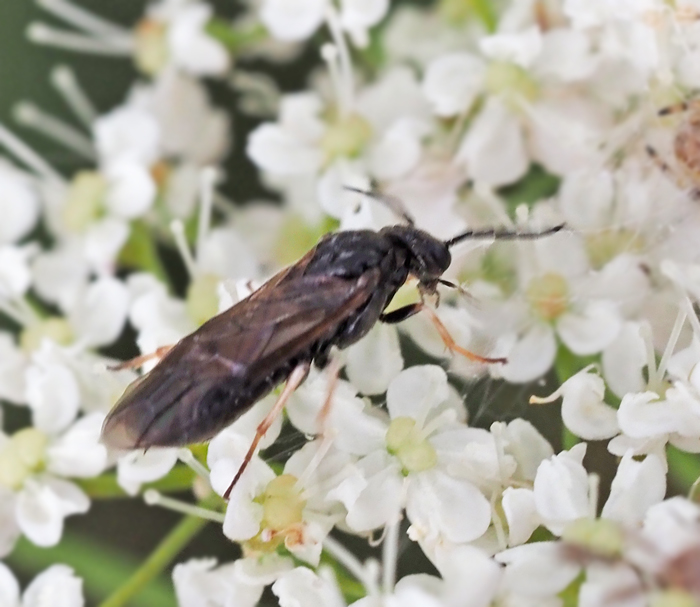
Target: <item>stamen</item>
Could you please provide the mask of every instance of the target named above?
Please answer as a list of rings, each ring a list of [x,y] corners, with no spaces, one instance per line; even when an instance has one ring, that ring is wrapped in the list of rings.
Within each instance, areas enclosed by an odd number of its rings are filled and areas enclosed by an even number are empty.
[[[0,122],[0,143],[12,154],[31,169],[38,175],[48,180],[67,186],[66,182],[61,175],[57,172],[34,151],[4,126]]]
[[[90,128],[97,117],[98,113],[80,85],[74,73],[70,67],[63,65],[55,68],[52,72],[51,77],[51,81],[54,86],[63,97],[69,107],[80,121],[87,127]]]
[[[687,316],[687,313],[682,305],[679,309],[667,343],[658,366],[657,377],[661,382],[665,374],[666,368],[669,360],[673,354],[679,338]]]
[[[428,423],[424,425],[419,433],[419,436],[424,439],[431,435],[433,432],[441,427],[450,423],[456,421],[456,411],[453,409],[447,409],[438,415]],[[424,420],[415,419],[418,426],[422,425]]]
[[[700,339],[700,320],[697,316],[692,303],[689,297],[683,296],[681,301],[681,305],[686,308],[687,318],[690,323],[694,333],[696,339]]]
[[[557,390],[548,396],[543,397],[539,397],[535,395],[531,395],[529,399],[529,404],[536,404],[536,405],[552,403],[562,396],[563,391],[561,385]]]
[[[111,37],[102,37],[98,39],[85,35],[57,29],[40,22],[35,22],[30,24],[27,30],[27,35],[30,41],[59,48],[81,52],[111,56],[130,56],[133,52],[133,41],[129,39],[123,39]]]
[[[298,478],[295,484],[301,491],[308,483],[310,478],[315,472],[331,446],[337,432],[328,432],[321,441],[316,452],[302,473]]]
[[[588,475],[589,493],[589,518],[593,519],[597,519],[597,511],[599,496],[600,477],[596,474],[593,473]]]
[[[206,167],[201,171],[199,180],[200,192],[200,202],[198,228],[196,246],[196,251],[199,252],[210,229],[212,210],[213,205],[214,191],[218,175],[216,169],[212,167]]]
[[[0,312],[21,326],[24,327],[28,326],[32,324],[32,319],[27,316],[10,301],[0,298]]]
[[[206,467],[198,460],[196,458],[188,448],[181,448],[178,452],[178,458],[195,472],[200,477],[205,480],[209,484],[210,482],[210,474]]]
[[[648,322],[643,322],[640,327],[640,334],[644,342],[647,361],[648,375],[648,388],[653,391],[657,391],[659,388],[660,379],[657,372],[655,353],[653,344],[651,327],[649,326]]]
[[[502,551],[509,547],[503,522],[497,512],[495,505],[497,493],[494,493],[490,499],[491,511],[491,518],[498,543]]]
[[[335,560],[346,568],[364,587],[368,595],[372,596],[376,596],[380,594],[377,582],[377,574],[378,572],[373,559],[367,561],[363,563],[341,543],[328,535],[323,541],[323,547]]]
[[[401,517],[399,516],[396,521],[387,525],[387,531],[382,548],[382,588],[385,595],[389,595],[393,593],[396,581],[397,566],[399,543],[399,533]]]
[[[63,0],[37,0],[37,4],[46,10],[68,23],[86,32],[97,36],[118,37],[131,37],[130,32],[126,29],[110,22],[78,6],[72,4]]]
[[[215,208],[220,212],[229,217],[232,217],[235,213],[235,204],[233,200],[220,193],[215,191],[213,200]]]
[[[158,506],[184,514],[223,524],[225,518],[225,514],[194,505],[172,498],[163,495],[155,489],[149,489],[144,494],[144,500],[147,505],[154,506]]]
[[[496,456],[499,473],[499,477],[501,482],[501,486],[505,486],[507,483],[508,476],[505,472],[505,468],[503,463],[505,454],[505,450],[503,444],[503,432],[505,424],[501,422],[494,422],[491,427],[490,430],[494,437],[494,440],[496,452]]]
[[[29,303],[25,298],[18,298],[14,300],[17,311],[23,315],[30,322],[26,324],[40,322],[42,319],[40,315],[37,312]]]
[[[343,35],[338,14],[334,7],[329,3],[326,9],[326,20],[332,37],[339,55],[339,60],[340,72],[339,77],[341,85],[341,96],[338,101],[343,115],[354,107],[354,79],[350,55],[345,38]]]
[[[91,140],[63,121],[45,112],[30,102],[22,101],[15,106],[14,113],[16,120],[21,124],[32,129],[61,144],[65,147],[88,160],[95,161],[96,155]]]
[[[339,62],[338,60],[339,54],[336,46],[331,43],[326,43],[321,48],[321,57],[326,63],[329,71],[329,75],[337,98],[343,114],[347,113],[350,109],[343,106],[342,101],[344,97],[343,92],[343,85],[341,80]]]
[[[173,220],[170,225],[170,229],[173,234],[176,246],[180,254],[190,278],[194,278],[197,274],[197,268],[196,263],[186,239],[183,222],[180,220]]]

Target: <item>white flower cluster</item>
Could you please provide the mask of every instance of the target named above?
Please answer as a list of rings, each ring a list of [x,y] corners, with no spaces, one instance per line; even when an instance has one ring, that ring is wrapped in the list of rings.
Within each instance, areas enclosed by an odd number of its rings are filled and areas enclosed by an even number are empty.
[[[286,421],[311,440],[277,467],[256,453],[225,506],[194,511],[222,525],[223,533],[242,547],[243,557],[224,565],[203,558],[176,565],[172,579],[181,606],[256,605],[267,585],[284,605],[347,605],[352,595],[339,572],[353,576],[363,591],[355,606],[687,606],[700,604],[700,509],[689,499],[667,496],[667,477],[680,475],[668,453],[700,453],[700,218],[700,103],[691,93],[700,87],[700,3],[696,0],[440,0],[423,7],[380,0],[258,0],[233,22],[216,16],[204,0],[160,0],[132,29],[116,25],[65,0],[38,0],[65,28],[33,23],[27,33],[34,42],[75,51],[130,57],[143,75],[119,106],[100,114],[68,66],[57,67],[51,81],[78,119],[75,127],[24,101],[17,106],[17,121],[61,143],[85,162],[83,170],[64,176],[1,123],[0,136],[0,305],[0,397],[7,406],[28,408],[30,425],[0,436],[0,556],[8,556],[20,534],[41,547],[59,543],[66,516],[88,512],[90,479],[116,468],[116,482],[129,495],[169,475],[180,458],[198,473],[187,485],[199,496],[223,495],[243,461],[257,427],[278,397],[269,395],[195,454],[175,449],[114,453],[99,442],[101,423],[136,373],[107,370],[115,361],[103,354],[131,325],[144,355],[176,342],[308,251],[328,229],[375,229],[401,221],[381,200],[346,189],[376,190],[401,202],[419,227],[440,238],[491,226],[534,230],[564,223],[564,231],[538,240],[459,245],[445,277],[470,292],[445,291],[435,313],[460,348],[508,361],[490,366],[450,354],[427,314],[419,314],[399,326],[378,324],[363,340],[338,355],[347,381],[314,370],[286,407]],[[531,423],[519,418],[482,428],[470,426],[464,398],[453,385],[491,376],[490,381],[526,385],[550,373],[560,385],[551,396],[532,396],[532,404],[562,399],[561,418],[572,445],[558,453]],[[261,122],[240,145],[282,203],[235,206],[217,190],[231,139],[231,113],[212,104],[204,78],[219,78],[235,89],[240,109]],[[49,593],[62,592],[65,605],[83,605],[79,581],[66,566],[55,566],[38,576],[21,598],[15,577],[0,563],[0,603],[38,606]],[[320,59],[304,90],[282,95],[270,77],[238,68],[239,60],[289,61],[313,43]],[[586,441],[604,441],[618,464],[605,504],[599,505],[598,476],[587,470]],[[401,541],[415,541],[439,573],[396,577]],[[157,251],[175,246],[191,279],[184,298],[175,296]],[[381,561],[355,557],[333,530],[382,542]],[[401,331],[435,363],[405,367]],[[188,508],[151,488],[144,493],[151,503]],[[275,443],[284,422],[278,418],[261,441],[262,450]],[[409,282],[395,297],[401,304],[417,300],[416,286]],[[687,458],[685,476],[700,477],[700,460]]]

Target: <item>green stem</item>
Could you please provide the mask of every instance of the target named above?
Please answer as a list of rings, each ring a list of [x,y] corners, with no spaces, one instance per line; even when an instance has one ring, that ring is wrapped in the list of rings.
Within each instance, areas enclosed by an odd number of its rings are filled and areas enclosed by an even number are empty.
[[[156,547],[139,569],[102,603],[99,607],[121,607],[144,588],[148,582],[160,574],[173,560],[180,552],[199,532],[208,521],[197,517],[187,516],[181,520],[163,540]],[[215,503],[211,497],[197,504],[204,507],[210,507]],[[219,496],[215,494],[216,502],[220,501]]]
[[[700,476],[700,454],[686,453],[670,445],[667,447],[667,457],[669,469],[669,475],[676,485],[678,490],[683,493],[690,492],[689,498],[695,500],[696,484]]]
[[[132,498],[118,485],[116,473],[108,472],[98,477],[78,480],[76,482],[91,499]],[[162,493],[172,493],[191,490],[196,474],[187,466],[175,466],[167,476],[154,482],[145,484],[142,488],[142,492],[148,489],[155,489]]]

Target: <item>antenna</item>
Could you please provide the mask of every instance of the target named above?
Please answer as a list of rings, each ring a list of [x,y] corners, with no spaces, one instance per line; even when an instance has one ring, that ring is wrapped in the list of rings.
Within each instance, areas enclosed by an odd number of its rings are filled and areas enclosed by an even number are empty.
[[[491,228],[475,230],[469,230],[443,242],[449,248],[465,240],[474,239],[492,238],[496,240],[530,240],[535,239],[556,233],[565,228],[566,224],[562,223],[539,231],[523,231],[504,228]]]
[[[368,191],[349,186],[343,186],[343,189],[352,192],[358,193],[373,199],[385,205],[393,212],[400,217],[410,226],[415,226],[415,221],[406,209],[402,201],[396,197],[385,194],[375,191]]]

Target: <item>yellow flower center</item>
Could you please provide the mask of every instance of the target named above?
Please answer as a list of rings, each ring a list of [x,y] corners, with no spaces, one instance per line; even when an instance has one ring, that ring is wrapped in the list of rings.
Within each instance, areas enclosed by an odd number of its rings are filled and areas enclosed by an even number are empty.
[[[284,474],[270,481],[262,494],[253,501],[263,506],[263,518],[261,522],[261,532],[255,537],[245,543],[244,550],[247,554],[266,552],[273,552],[281,544],[286,541],[287,544],[301,542],[301,531],[303,520],[303,513],[306,503],[297,484],[297,478],[289,474]]]
[[[649,607],[697,607],[700,605],[696,599],[687,591],[679,589],[667,589],[654,594],[651,598],[649,603]]]
[[[218,313],[219,302],[218,291],[219,279],[216,275],[210,274],[203,274],[194,278],[189,284],[186,295],[186,309],[189,315],[198,326],[204,323]]]
[[[642,237],[637,233],[623,229],[618,230],[612,229],[608,229],[588,236],[586,239],[586,247],[591,264],[596,269],[600,269],[620,254],[626,252],[634,253],[642,251],[644,247],[644,242]]]
[[[417,427],[415,420],[409,417],[397,417],[391,421],[386,434],[386,443],[388,452],[397,457],[401,463],[404,474],[423,471],[433,468],[437,463],[437,455],[434,448],[421,433]]]
[[[373,134],[370,124],[361,116],[357,114],[351,114],[345,117],[330,121],[321,141],[321,147],[325,154],[327,164],[338,157],[354,157],[360,154],[362,150]]]
[[[619,558],[623,551],[625,536],[619,525],[614,521],[606,519],[588,519],[582,518],[569,523],[565,528],[562,535],[562,539],[569,544],[588,551],[592,554],[604,559],[610,559]]]
[[[567,282],[565,278],[557,273],[550,272],[531,280],[526,291],[526,296],[528,301],[534,312],[544,320],[550,321],[555,319],[565,312],[568,306],[568,299],[569,295]]]
[[[82,232],[101,215],[107,188],[107,184],[103,176],[95,171],[80,171],[75,176],[70,184],[64,206],[61,213],[61,217],[66,228],[74,232]]]
[[[339,224],[336,220],[328,217],[316,225],[310,225],[297,215],[291,215],[284,223],[276,240],[277,244],[274,253],[275,260],[283,267],[296,261],[314,246],[315,246],[322,235],[337,228]]]
[[[148,75],[156,75],[165,67],[168,62],[169,56],[167,37],[167,27],[162,23],[154,20],[144,19],[138,25],[135,31],[135,51],[134,60],[138,69]]]
[[[25,479],[43,468],[48,437],[35,428],[26,428],[15,433],[0,450],[0,485],[13,490],[19,490],[24,483]]]
[[[490,94],[500,96],[512,111],[520,111],[522,98],[531,102],[536,99],[539,91],[537,85],[526,70],[515,64],[504,62],[493,62],[488,66],[486,76],[486,89]]]
[[[44,339],[49,339],[59,345],[69,345],[74,341],[74,337],[71,326],[65,318],[59,317],[48,317],[24,328],[20,335],[19,340],[20,347],[24,352],[29,353],[33,352],[38,349]]]

